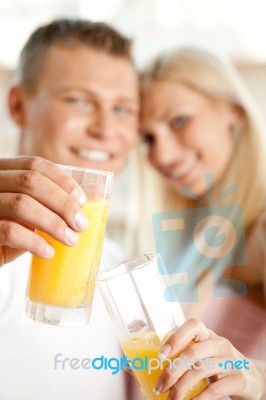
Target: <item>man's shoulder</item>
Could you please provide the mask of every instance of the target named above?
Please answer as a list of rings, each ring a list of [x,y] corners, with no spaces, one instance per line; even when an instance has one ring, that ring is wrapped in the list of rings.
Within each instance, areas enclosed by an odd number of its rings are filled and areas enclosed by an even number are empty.
[[[29,264],[30,266],[30,260],[31,254],[27,252],[26,252],[12,261],[4,265],[0,268],[0,274],[1,276],[8,275],[13,275],[13,274],[15,270],[18,274],[22,274],[27,273],[28,275]]]

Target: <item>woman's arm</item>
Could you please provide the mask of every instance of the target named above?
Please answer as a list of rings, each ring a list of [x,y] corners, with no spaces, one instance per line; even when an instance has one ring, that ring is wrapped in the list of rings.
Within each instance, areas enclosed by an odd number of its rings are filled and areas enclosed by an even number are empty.
[[[183,369],[166,368],[159,378],[154,391],[157,394],[170,390],[169,400],[183,400],[185,395],[196,383],[205,378],[210,378],[211,382],[194,400],[217,400],[230,395],[233,400],[266,400],[266,363],[261,361],[249,359],[242,354],[225,338],[219,336],[209,329],[199,319],[190,319],[183,324],[180,328],[176,330],[164,344],[161,350],[161,356],[169,358],[178,353],[178,358],[183,358],[189,360]],[[188,345],[193,340],[195,343]]]

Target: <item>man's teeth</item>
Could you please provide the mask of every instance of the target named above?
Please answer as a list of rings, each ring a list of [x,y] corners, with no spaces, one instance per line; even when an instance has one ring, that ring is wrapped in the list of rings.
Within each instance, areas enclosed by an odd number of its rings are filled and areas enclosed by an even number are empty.
[[[86,159],[90,161],[103,162],[110,160],[111,156],[110,153],[106,152],[107,151],[93,150],[81,149],[77,151],[77,152],[79,156]]]
[[[195,166],[197,161],[195,157],[194,157],[182,164],[182,166],[177,168],[173,171],[172,170],[171,178],[176,179],[177,179],[184,176],[190,172],[194,167]]]

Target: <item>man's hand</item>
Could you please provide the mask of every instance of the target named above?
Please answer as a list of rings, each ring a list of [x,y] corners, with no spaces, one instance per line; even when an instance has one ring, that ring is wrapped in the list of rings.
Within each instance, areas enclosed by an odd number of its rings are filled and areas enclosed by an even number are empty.
[[[76,181],[72,178],[62,169],[53,163],[38,157],[17,157],[19,158],[0,159],[0,266],[13,260],[25,251],[29,251],[33,254],[46,258],[52,258],[55,250],[34,230],[38,229],[47,233],[64,244],[71,246],[75,245],[79,239],[77,232],[85,230],[88,226],[88,222],[81,209],[87,201],[86,196]]]

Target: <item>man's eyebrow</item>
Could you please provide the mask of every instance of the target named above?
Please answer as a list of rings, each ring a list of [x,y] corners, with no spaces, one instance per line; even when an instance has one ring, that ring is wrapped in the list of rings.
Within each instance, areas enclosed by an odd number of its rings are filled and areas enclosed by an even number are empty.
[[[101,94],[96,91],[93,91],[93,90],[75,86],[68,86],[59,88],[60,93],[61,92],[70,91],[77,91],[82,92],[85,94],[93,96],[100,96]],[[140,98],[136,97],[132,97],[120,96],[118,94],[117,98],[119,101],[128,102],[138,102]]]
[[[83,92],[84,94],[91,95],[95,95],[97,94],[93,92],[93,91],[85,89],[85,88],[76,87],[72,86],[61,86],[63,87],[59,87],[59,92],[66,92],[70,91]]]
[[[117,99],[122,102],[127,103],[135,103],[133,104],[139,103],[139,99],[138,98],[128,97],[118,97]]]

